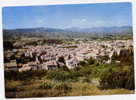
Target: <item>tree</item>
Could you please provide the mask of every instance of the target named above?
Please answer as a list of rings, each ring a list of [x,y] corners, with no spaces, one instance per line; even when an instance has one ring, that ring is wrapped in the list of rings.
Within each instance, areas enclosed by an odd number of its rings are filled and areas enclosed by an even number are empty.
[[[131,48],[129,49],[123,49],[121,50],[119,56],[119,60],[122,61],[120,62],[124,64],[128,64],[132,65],[134,60],[133,53],[133,49]]]
[[[112,56],[111,59],[113,61],[118,60],[118,55],[116,51],[114,51]]]
[[[59,57],[58,61],[64,63],[65,65],[65,60],[63,56],[62,56],[60,57]]]
[[[12,41],[4,41],[3,46],[4,44],[4,49],[7,50],[12,50],[13,49],[13,45]]]

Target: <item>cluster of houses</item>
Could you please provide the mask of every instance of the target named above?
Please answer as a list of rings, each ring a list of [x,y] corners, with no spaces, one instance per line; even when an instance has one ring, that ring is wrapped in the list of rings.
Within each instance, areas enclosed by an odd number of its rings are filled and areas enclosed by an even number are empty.
[[[24,51],[24,55],[27,57],[36,59],[34,60],[36,61],[27,62],[26,64],[22,64],[22,66],[21,67],[17,67],[17,65],[15,62],[10,65],[10,63],[5,63],[5,66],[6,70],[18,70],[19,72],[29,70],[49,70],[56,69],[60,67],[65,66],[70,69],[77,67],[80,61],[84,61],[86,59],[92,58],[97,60],[100,59],[101,56],[107,56],[110,58],[106,61],[103,61],[103,63],[109,63],[111,62],[111,58],[113,54],[115,51],[119,54],[121,49],[124,48],[128,49],[129,48],[132,46],[132,40],[116,40],[112,41],[91,41],[84,43],[83,42],[78,44],[63,44],[48,46],[50,45],[34,46],[27,46],[27,49],[25,53]],[[63,61],[58,60],[63,57],[64,58]]]

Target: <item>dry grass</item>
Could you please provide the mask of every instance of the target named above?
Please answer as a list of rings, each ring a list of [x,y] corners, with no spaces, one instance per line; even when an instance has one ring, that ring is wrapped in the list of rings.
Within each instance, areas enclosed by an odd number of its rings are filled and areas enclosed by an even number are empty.
[[[71,92],[68,93],[68,96],[80,96],[95,95],[105,95],[120,94],[132,94],[135,92],[130,90],[124,89],[115,89],[101,90],[96,86],[88,83],[74,83],[72,84],[72,88]]]
[[[5,83],[6,91],[16,91],[18,87],[22,85],[22,82],[20,81],[16,81],[10,80],[12,81],[6,81]]]
[[[101,91],[103,95],[107,95],[118,94],[118,95],[121,94],[134,94],[134,90],[121,89],[111,89],[109,90],[105,90]]]
[[[62,90],[53,88],[49,89],[44,89],[38,88],[39,86],[43,81],[44,80],[36,80],[34,81],[28,82],[27,84],[23,84],[26,82],[18,81],[10,81],[6,82],[6,97],[14,98],[35,97],[49,97],[66,96],[83,96],[100,95],[105,95],[122,94],[132,94],[135,92],[130,90],[124,89],[113,89],[101,90],[95,85],[90,83],[84,82],[68,82],[65,84],[71,84],[71,90],[66,92],[65,92]]]

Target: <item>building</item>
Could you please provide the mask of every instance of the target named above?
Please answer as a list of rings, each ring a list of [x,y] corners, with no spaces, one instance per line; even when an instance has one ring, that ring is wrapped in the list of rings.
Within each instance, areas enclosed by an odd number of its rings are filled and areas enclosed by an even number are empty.
[[[78,60],[75,58],[70,58],[72,59],[67,59],[66,62],[66,66],[70,69],[72,69],[78,66]]]
[[[51,70],[59,68],[58,67],[58,65],[56,61],[54,60],[50,60],[52,61],[48,61],[42,64],[42,68],[40,69]]]

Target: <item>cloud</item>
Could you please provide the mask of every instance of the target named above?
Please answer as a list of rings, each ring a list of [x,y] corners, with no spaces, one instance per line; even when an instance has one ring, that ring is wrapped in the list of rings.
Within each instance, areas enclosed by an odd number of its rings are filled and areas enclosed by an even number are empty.
[[[39,18],[35,20],[37,25],[42,26],[40,25],[44,25],[46,21],[44,20],[46,19],[41,18]]]
[[[79,24],[86,24],[87,23],[87,19],[85,18],[82,18],[78,19],[72,19],[72,23]]]
[[[86,23],[87,21],[87,19],[82,19],[81,18],[80,23]]]
[[[109,20],[105,20],[101,19],[97,20],[89,20],[85,18],[81,18],[77,19],[72,19],[72,25],[71,23],[72,27],[82,27],[86,28],[95,27],[103,27],[112,26],[110,27],[115,26],[115,22],[117,27],[118,26],[127,25],[127,22],[126,21],[118,20],[113,20],[115,21]]]

